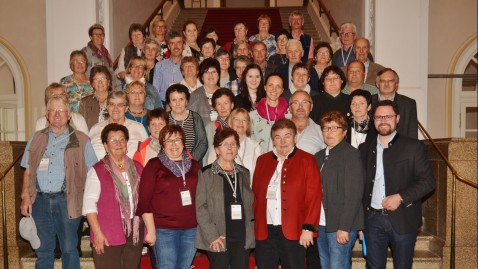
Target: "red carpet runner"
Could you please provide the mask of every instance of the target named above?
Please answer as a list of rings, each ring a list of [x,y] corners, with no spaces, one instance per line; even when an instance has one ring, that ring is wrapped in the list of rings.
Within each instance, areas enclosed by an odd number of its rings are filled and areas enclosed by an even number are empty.
[[[234,37],[233,31],[234,25],[237,21],[244,21],[248,27],[248,37],[257,33],[257,18],[262,14],[267,14],[271,18],[272,24],[269,33],[273,34],[282,27],[281,17],[278,8],[221,8],[219,9],[209,9],[203,24],[202,30],[211,26],[217,29],[219,33],[219,44],[223,45],[227,42],[232,41]]]

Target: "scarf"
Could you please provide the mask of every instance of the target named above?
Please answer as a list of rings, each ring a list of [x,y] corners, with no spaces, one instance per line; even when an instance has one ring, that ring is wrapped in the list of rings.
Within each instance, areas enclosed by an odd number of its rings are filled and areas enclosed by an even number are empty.
[[[180,169],[177,165],[175,161],[171,160],[166,154],[164,150],[162,150],[158,153],[158,157],[162,164],[172,172],[176,177],[181,177],[182,179],[182,173]],[[182,155],[183,160],[182,161],[184,168],[184,173],[187,174],[190,170],[192,165],[191,160],[188,154],[187,154],[186,150],[183,150]]]
[[[360,122],[356,122],[352,116],[352,125],[356,132],[360,133],[364,133],[365,134],[368,132],[369,128],[369,122],[370,118],[368,117],[364,120]]]
[[[277,107],[272,107],[268,105],[267,104],[267,100],[266,98],[262,98],[257,104],[256,108],[259,115],[263,118],[271,122],[274,122],[280,119],[284,118],[288,110],[288,105],[286,99],[280,96],[279,101],[279,102]]]
[[[93,43],[92,41],[89,41],[87,45],[93,52],[93,55],[99,59],[104,59],[104,62],[105,60],[107,66],[110,67],[112,66],[112,63],[109,52],[103,44],[101,47],[102,48],[97,48]]]
[[[130,236],[133,231],[133,241],[135,245],[139,243],[139,228],[140,220],[138,216],[134,216],[137,207],[140,176],[139,175],[132,160],[126,156],[124,157],[125,163],[125,170],[128,176],[131,185],[132,191],[133,208],[130,207],[129,196],[125,178],[119,168],[109,155],[106,155],[103,159],[106,169],[112,177],[115,188],[115,196],[120,206],[120,211],[123,217],[123,230],[126,236]],[[133,226],[130,220],[131,213],[133,213]]]

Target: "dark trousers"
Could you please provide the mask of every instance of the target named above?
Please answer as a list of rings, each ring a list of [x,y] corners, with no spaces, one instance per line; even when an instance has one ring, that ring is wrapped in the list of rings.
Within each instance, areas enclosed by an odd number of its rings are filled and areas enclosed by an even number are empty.
[[[306,268],[309,269],[321,269],[320,259],[318,245],[317,238],[314,238],[314,244],[306,249]]]
[[[306,251],[304,247],[299,244],[299,240],[288,240],[284,235],[282,231],[282,226],[278,226],[268,225],[268,238],[265,240],[256,240],[256,245],[255,254],[256,264],[258,269],[277,269],[280,262],[282,269],[291,269],[304,268],[305,262],[305,255]]]
[[[126,238],[126,243],[122,245],[116,246],[104,246],[104,254],[97,254],[95,250],[92,248],[93,258],[95,268],[114,269],[127,269],[138,268],[140,264],[141,258],[141,254],[143,245],[142,241],[144,234],[144,225],[142,221],[140,221],[139,242],[135,245],[133,242],[133,233]],[[107,227],[103,228],[107,230]]]
[[[226,252],[214,252],[208,251],[207,253],[210,263],[210,269],[222,269],[226,268],[235,269],[247,269],[249,266],[249,259],[250,249],[244,249],[245,242],[226,242]]]
[[[385,269],[387,260],[387,251],[389,244],[391,247],[394,266],[395,269],[411,269],[413,260],[414,249],[417,236],[416,232],[405,234],[400,234],[395,231],[392,226],[388,216],[375,212],[369,212],[367,218],[364,231],[366,239],[367,251],[367,269]]]

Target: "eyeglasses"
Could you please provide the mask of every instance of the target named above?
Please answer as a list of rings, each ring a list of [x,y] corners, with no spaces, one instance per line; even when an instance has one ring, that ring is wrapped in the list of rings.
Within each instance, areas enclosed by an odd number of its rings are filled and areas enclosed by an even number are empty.
[[[66,109],[67,110],[63,109],[49,109],[48,112],[52,114],[61,113],[59,114],[63,113],[67,113],[69,111]]]
[[[127,94],[136,95],[143,95],[146,93],[143,91],[138,91],[140,92],[134,91],[131,91],[127,92]]]
[[[125,108],[126,106],[126,104],[122,103],[118,104],[110,103],[108,103],[108,106],[112,108]]]
[[[340,36],[347,37],[352,36],[356,34],[353,32],[343,32],[339,34],[342,35]]]
[[[338,126],[334,126],[330,127],[322,127],[322,132],[337,132],[338,129],[342,129],[342,127]]]
[[[341,77],[337,76],[333,77],[326,77],[324,80],[328,82],[336,81],[341,80]]]
[[[229,149],[229,148],[234,149],[238,147],[239,146],[235,143],[227,144],[229,143],[221,143],[223,144],[219,144],[219,146],[224,148]]]
[[[98,77],[100,78],[94,78],[93,81],[96,82],[105,82],[109,79],[102,77]]]
[[[210,71],[204,72],[204,74],[213,75],[218,74],[219,73],[215,70]]]
[[[317,54],[320,55],[329,55],[331,54],[327,51],[318,51]]]
[[[178,145],[182,143],[182,141],[183,141],[181,137],[178,137],[174,139],[170,139],[164,140],[164,143],[170,146],[172,146],[174,144]]]
[[[132,64],[131,69],[138,69],[143,70],[146,68],[142,65],[133,65]]]
[[[107,141],[111,144],[125,144],[127,142],[125,138],[123,137],[119,138],[112,138]]]
[[[106,35],[103,33],[99,34],[101,33],[93,33],[92,36],[103,37]]]
[[[312,103],[312,102],[308,100],[304,100],[300,101],[296,100],[297,101],[293,101],[289,104],[292,106],[300,106],[300,105],[304,106]]]
[[[395,117],[398,115],[386,115],[384,116],[375,116],[372,118],[376,121],[390,121]]]

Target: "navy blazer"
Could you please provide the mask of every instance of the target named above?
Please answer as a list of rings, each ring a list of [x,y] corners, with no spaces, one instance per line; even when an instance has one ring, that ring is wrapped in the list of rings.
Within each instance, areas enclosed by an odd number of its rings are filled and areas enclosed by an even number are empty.
[[[402,136],[397,133],[383,153],[383,163],[385,182],[385,188],[386,196],[399,193],[402,198],[403,202],[395,211],[390,211],[388,216],[394,230],[401,234],[416,232],[418,228],[422,225],[422,213],[421,203],[423,198],[432,191],[434,190],[436,182],[431,166],[427,157],[424,145],[421,141],[404,136]],[[371,202],[377,162],[377,139],[372,139],[360,145],[359,148],[366,171],[365,187],[363,199],[363,205],[366,213],[371,210]]]

